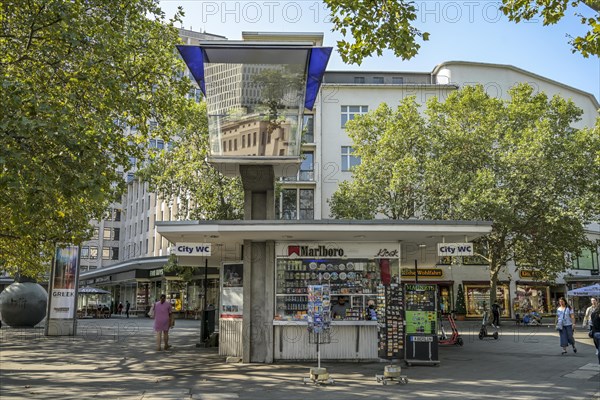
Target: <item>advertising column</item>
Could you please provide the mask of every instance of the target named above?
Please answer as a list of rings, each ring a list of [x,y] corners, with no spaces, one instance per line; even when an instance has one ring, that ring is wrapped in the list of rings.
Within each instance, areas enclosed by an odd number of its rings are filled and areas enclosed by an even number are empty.
[[[438,348],[437,325],[437,285],[417,284],[405,284],[405,300],[406,304],[405,309],[406,333],[405,360],[408,365],[415,364],[439,364]]]
[[[48,314],[45,332],[47,336],[74,336],[76,333],[76,321],[77,287],[79,272],[79,246],[66,246],[64,247],[57,247],[49,284],[49,295]]]

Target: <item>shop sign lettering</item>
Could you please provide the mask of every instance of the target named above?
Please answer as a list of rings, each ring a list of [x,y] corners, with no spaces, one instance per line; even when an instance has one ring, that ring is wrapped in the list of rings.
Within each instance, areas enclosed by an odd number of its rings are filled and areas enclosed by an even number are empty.
[[[176,243],[172,253],[178,256],[211,256],[211,243]]]
[[[542,274],[540,271],[530,270],[520,270],[519,273],[520,277],[523,278],[542,278]]]
[[[163,269],[162,268],[158,269],[150,270],[149,275],[151,277],[155,277],[164,275],[163,274]]]
[[[321,245],[315,247],[292,245],[288,247],[288,255],[295,254],[300,257],[340,257],[344,256],[344,250],[340,248],[331,248]]]
[[[375,256],[377,258],[398,258],[398,250],[391,250],[391,251],[386,248],[382,249],[381,248]]]
[[[430,277],[434,277],[438,278],[443,277],[443,270],[441,269],[429,269],[423,268],[425,269],[418,269],[418,276],[421,277],[425,278]],[[415,274],[415,269],[411,268],[402,268],[401,272],[401,276],[404,277],[414,277],[416,273]]]
[[[445,256],[474,256],[473,243],[438,243],[438,256],[444,257]]]

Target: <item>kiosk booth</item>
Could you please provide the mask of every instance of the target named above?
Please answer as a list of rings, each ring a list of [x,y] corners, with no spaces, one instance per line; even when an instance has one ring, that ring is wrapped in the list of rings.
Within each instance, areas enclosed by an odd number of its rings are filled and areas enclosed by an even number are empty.
[[[219,354],[226,356],[237,356],[252,362],[272,362],[278,360],[317,360],[316,347],[309,343],[307,315],[308,286],[320,283],[330,284],[332,305],[340,297],[345,298],[346,310],[344,317],[331,317],[331,343],[321,346],[321,358],[332,360],[373,360],[381,358],[404,359],[406,355],[404,341],[405,330],[411,345],[427,347],[408,354],[410,363],[429,361],[428,338],[436,336],[435,321],[428,325],[419,323],[432,318],[437,306],[432,303],[431,288],[438,285],[425,283],[407,291],[410,301],[404,298],[403,286],[397,284],[402,268],[413,264],[416,254],[411,251],[415,243],[425,243],[432,249],[442,237],[449,241],[471,240],[491,232],[491,222],[392,220],[352,221],[330,220],[310,221],[195,221],[157,222],[159,232],[171,242],[204,243],[211,240],[213,246],[244,249],[239,253],[239,260],[233,262],[231,255],[221,263],[222,286],[219,326]],[[377,305],[377,320],[368,320],[366,311],[371,301]],[[438,257],[431,253],[421,264],[425,268],[435,265]],[[202,257],[186,259],[186,265],[203,265]],[[263,244],[267,251],[256,255],[256,243]],[[264,262],[264,268],[255,268],[255,262]],[[410,314],[404,322],[405,305]]]

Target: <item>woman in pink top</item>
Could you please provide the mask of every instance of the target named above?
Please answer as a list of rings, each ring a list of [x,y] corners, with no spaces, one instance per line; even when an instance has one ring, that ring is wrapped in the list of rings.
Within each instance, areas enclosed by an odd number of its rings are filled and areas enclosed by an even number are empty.
[[[168,343],[169,335],[169,330],[171,326],[171,321],[172,307],[170,302],[166,302],[166,295],[162,294],[160,297],[160,301],[156,302],[154,306],[154,329],[156,333],[156,338],[157,350],[161,351],[161,337],[164,333],[164,349],[167,350],[171,347]]]

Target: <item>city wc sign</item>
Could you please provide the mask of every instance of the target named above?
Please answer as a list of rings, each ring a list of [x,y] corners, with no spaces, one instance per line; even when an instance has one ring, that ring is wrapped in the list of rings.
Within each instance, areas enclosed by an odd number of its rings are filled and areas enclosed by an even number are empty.
[[[211,243],[176,243],[171,253],[180,256],[211,256]]]
[[[438,256],[444,257],[449,256],[453,257],[456,256],[474,256],[473,243],[438,243]]]

